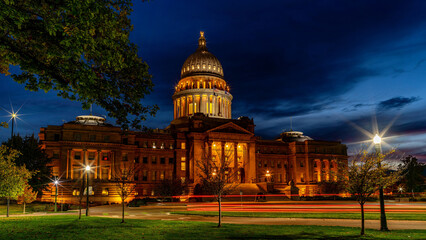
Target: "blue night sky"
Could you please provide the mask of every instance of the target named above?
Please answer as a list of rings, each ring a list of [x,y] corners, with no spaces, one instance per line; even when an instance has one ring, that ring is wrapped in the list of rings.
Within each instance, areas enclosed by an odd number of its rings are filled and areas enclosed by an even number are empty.
[[[131,17],[134,28],[131,38],[139,47],[140,56],[149,64],[155,86],[154,92],[143,101],[147,104],[158,104],[160,109],[155,118],[149,118],[144,125],[155,128],[165,128],[173,118],[173,107],[171,98],[175,84],[179,81],[181,67],[186,58],[196,50],[199,31],[205,31],[208,49],[222,62],[226,80],[231,86],[233,98],[233,117],[248,116],[255,119],[256,134],[265,138],[275,138],[285,129],[289,130],[291,119],[293,130],[298,130],[315,139],[322,140],[339,140],[348,145],[351,153],[361,148],[358,143],[369,138],[359,128],[372,132],[375,118],[380,131],[391,125],[385,136],[391,136],[384,147],[395,147],[402,153],[414,155],[426,162],[426,1],[307,1],[301,0],[287,1],[221,1],[152,0],[148,2],[136,1]],[[54,92],[30,92],[7,76],[0,75],[0,106],[9,111],[10,101],[15,109],[22,106],[16,131],[22,135],[38,133],[40,128],[49,125],[58,125],[75,119],[77,115],[89,113],[82,110],[80,103],[58,98]],[[4,142],[10,135],[10,130],[4,129],[0,131],[0,140]],[[0,121],[8,121],[7,113],[3,110]],[[94,113],[106,115],[103,110],[95,106]]]

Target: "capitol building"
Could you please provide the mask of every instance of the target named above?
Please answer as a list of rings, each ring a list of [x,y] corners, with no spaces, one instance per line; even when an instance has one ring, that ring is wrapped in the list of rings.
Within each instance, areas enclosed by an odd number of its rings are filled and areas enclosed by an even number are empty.
[[[184,194],[193,195],[201,182],[199,165],[204,161],[212,161],[227,160],[227,172],[233,175],[232,182],[237,182],[241,191],[245,194],[256,194],[260,192],[283,193],[291,181],[299,190],[299,195],[310,196],[320,193],[319,182],[326,181],[335,181],[339,162],[347,162],[347,146],[336,141],[324,141],[313,139],[298,131],[282,132],[279,138],[266,140],[255,135],[255,125],[253,119],[246,117],[232,118],[232,104],[234,100],[221,63],[207,48],[205,35],[201,32],[198,42],[198,47],[184,62],[180,72],[181,78],[174,88],[174,93],[171,99],[174,107],[173,120],[167,128],[148,131],[124,131],[119,127],[107,123],[105,118],[94,116],[79,116],[75,120],[59,126],[50,125],[40,129],[39,137],[42,146],[53,160],[51,164],[54,175],[61,178],[58,200],[64,202],[76,202],[80,191],[80,183],[85,175],[84,166],[91,166],[89,181],[91,201],[99,203],[111,203],[120,202],[117,188],[113,181],[114,173],[130,165],[135,165],[137,170],[131,180],[136,187],[129,200],[135,197],[156,196],[155,188],[164,180],[176,179],[188,184],[188,191]],[[42,201],[54,201],[55,186],[51,185],[51,191],[43,192]]]

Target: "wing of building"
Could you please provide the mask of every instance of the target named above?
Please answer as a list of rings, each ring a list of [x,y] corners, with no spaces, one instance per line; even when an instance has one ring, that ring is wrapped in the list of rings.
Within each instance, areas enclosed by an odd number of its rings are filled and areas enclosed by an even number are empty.
[[[54,175],[61,178],[61,185],[58,190],[58,199],[62,202],[76,202],[80,193],[83,177],[87,175],[84,167],[90,165],[89,181],[91,201],[102,203],[121,202],[114,181],[116,173],[131,165],[138,169],[131,178],[135,190],[130,198],[156,195],[155,188],[164,179],[178,179],[189,184],[188,194],[193,194],[195,186],[200,183],[199,162],[225,158],[230,162],[227,166],[229,174],[235,174],[233,181],[239,182],[241,187],[247,189],[245,194],[252,194],[273,189],[284,190],[292,181],[300,190],[299,195],[313,195],[319,193],[318,182],[335,180],[338,162],[347,162],[347,147],[339,142],[314,140],[296,131],[283,132],[280,138],[272,140],[263,140],[254,134],[255,126],[253,120],[247,117],[232,118],[232,103],[233,99],[220,62],[207,48],[204,33],[201,33],[196,51],[187,58],[182,67],[180,80],[175,87],[175,92],[172,97],[174,108],[174,119],[166,129],[158,129],[144,132],[124,131],[118,127],[106,123],[105,118],[93,116],[80,116],[74,121],[58,126],[49,126],[41,128],[39,136],[42,146],[53,159],[52,166]],[[52,184],[52,192],[44,192],[42,200],[53,201],[55,188]]]

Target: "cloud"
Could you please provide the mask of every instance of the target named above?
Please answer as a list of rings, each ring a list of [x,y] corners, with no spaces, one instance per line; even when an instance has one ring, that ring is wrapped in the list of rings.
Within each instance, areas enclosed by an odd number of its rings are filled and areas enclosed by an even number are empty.
[[[396,97],[383,101],[381,101],[378,105],[378,109],[381,110],[400,109],[407,105],[420,100],[420,98],[418,97],[409,97],[411,98],[403,97]]]

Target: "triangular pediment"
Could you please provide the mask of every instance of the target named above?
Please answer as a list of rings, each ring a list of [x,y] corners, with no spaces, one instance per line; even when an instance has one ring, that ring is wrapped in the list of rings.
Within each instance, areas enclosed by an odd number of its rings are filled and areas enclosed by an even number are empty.
[[[244,134],[253,135],[255,134],[245,129],[234,123],[230,122],[227,123],[214,128],[207,131],[205,132],[209,133],[213,132],[226,133],[231,133]]]

